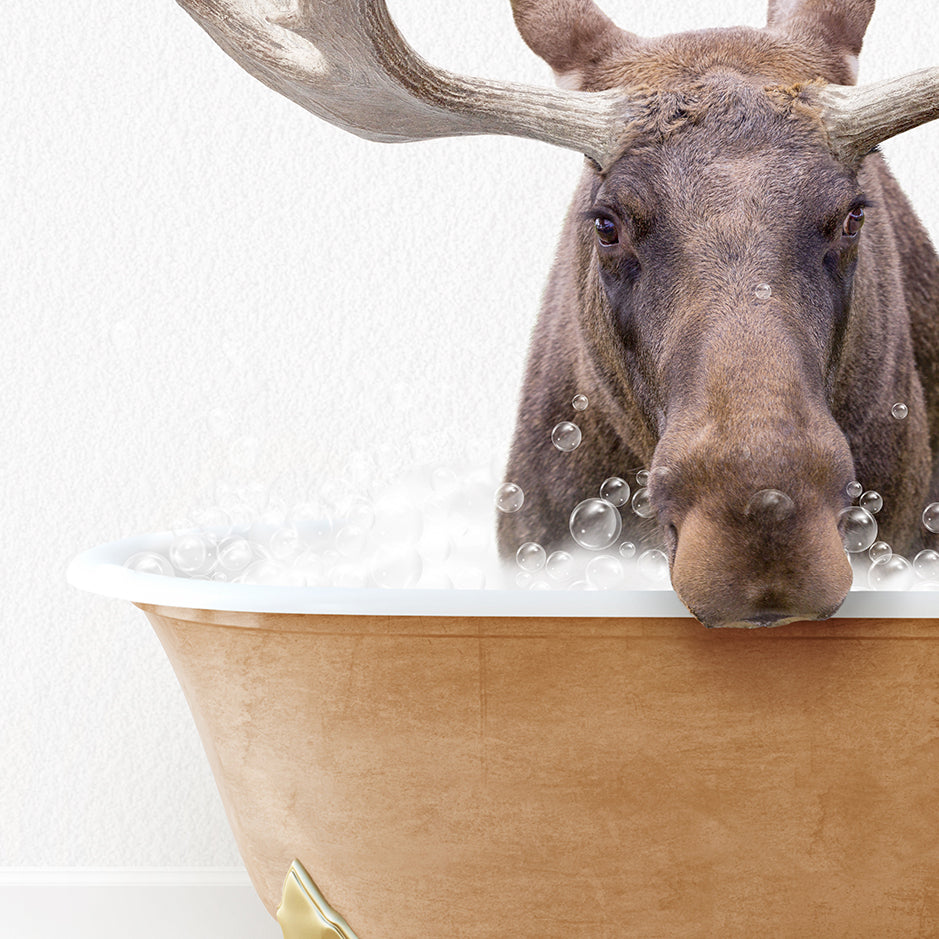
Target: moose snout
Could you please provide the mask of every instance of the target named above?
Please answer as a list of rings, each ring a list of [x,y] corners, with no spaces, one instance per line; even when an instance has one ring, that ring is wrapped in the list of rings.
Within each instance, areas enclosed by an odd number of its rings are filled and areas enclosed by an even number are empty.
[[[734,446],[709,434],[696,448],[683,441],[662,441],[657,457],[672,455],[671,464],[653,460],[652,495],[669,547],[672,586],[688,609],[707,627],[782,625],[797,620],[817,620],[829,617],[838,609],[851,587],[853,574],[838,527],[838,516],[845,503],[844,489],[854,470],[846,440],[826,422],[824,436],[801,449],[783,446],[753,454],[744,448],[745,458],[733,459]]]
[[[842,603],[852,583],[852,571],[841,541],[835,513],[815,511],[810,519],[802,519],[793,501],[792,514],[782,515],[771,507],[755,518],[744,516],[737,525],[729,525],[726,513],[711,511],[704,506],[692,509],[677,528],[671,575],[674,589],[691,612],[707,627],[747,627],[780,625],[797,620],[816,620],[830,617]],[[790,507],[783,502],[783,512]]]

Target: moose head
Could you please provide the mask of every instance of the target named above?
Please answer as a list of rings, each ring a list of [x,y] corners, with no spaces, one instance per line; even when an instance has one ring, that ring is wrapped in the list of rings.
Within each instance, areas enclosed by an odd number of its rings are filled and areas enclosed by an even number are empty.
[[[611,475],[647,466],[654,519],[631,521],[634,540],[665,543],[673,585],[685,604],[705,625],[762,625],[830,616],[844,600],[852,577],[837,524],[854,478],[883,493],[880,533],[900,551],[923,543],[918,512],[939,494],[939,263],[919,223],[876,150],[880,141],[939,116],[939,67],[856,88],[858,56],[875,0],[770,0],[766,28],[713,29],[646,40],[619,28],[589,0],[512,0],[522,38],[554,69],[559,89],[538,89],[457,76],[428,66],[400,37],[382,0],[300,0],[287,11],[272,0],[179,0],[223,48],[255,76],[321,117],[370,140],[395,141],[483,133],[522,135],[577,150],[588,158],[566,223],[531,350],[507,476],[526,491],[524,511],[500,518],[500,548],[507,555],[526,540],[557,548],[567,541],[570,509]],[[559,457],[550,440],[551,427],[570,416],[570,401],[584,391],[592,403],[579,419],[588,445]],[[890,415],[897,401],[908,408],[903,421]]]

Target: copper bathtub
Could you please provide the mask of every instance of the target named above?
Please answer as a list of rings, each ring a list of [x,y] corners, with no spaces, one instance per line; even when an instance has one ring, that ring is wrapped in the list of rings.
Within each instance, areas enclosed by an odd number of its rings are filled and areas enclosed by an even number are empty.
[[[623,939],[627,937],[923,937],[939,935],[939,592],[852,592],[836,619],[763,630],[708,631],[689,617],[671,591],[597,592],[319,590],[197,582],[130,572],[119,565],[131,552],[156,545],[160,535],[100,547],[75,559],[68,575],[75,585],[136,603],[154,626],[186,695],[244,861],[258,893],[289,939],[496,939]]]

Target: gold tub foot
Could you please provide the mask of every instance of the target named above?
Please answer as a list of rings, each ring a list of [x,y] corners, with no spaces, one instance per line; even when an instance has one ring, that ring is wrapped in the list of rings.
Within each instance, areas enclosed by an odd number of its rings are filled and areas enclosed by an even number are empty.
[[[282,929],[285,939],[358,939],[342,917],[331,908],[299,861],[294,860],[285,879],[282,898],[276,917]]]

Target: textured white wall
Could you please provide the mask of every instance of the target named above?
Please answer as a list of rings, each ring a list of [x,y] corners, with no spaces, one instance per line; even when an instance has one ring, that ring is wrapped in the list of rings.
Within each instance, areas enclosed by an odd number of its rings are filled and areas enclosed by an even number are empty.
[[[204,866],[238,864],[238,857],[181,694],[159,647],[139,611],[67,588],[63,572],[70,556],[98,542],[169,525],[227,475],[240,437],[258,440],[256,476],[269,481],[301,464],[313,474],[340,477],[356,452],[378,453],[387,469],[406,465],[442,440],[461,439],[475,452],[506,447],[527,341],[564,209],[581,161],[576,155],[522,140],[478,138],[393,146],[366,143],[316,120],[237,69],[172,2],[44,5],[15,0],[7,5],[0,108],[0,301],[5,355],[0,373],[0,444],[4,523],[0,546],[0,683],[4,712],[0,766],[0,866]],[[423,0],[392,0],[391,10],[417,49],[432,61],[466,72],[548,84],[550,75],[515,34],[506,0],[443,5]],[[939,36],[933,0],[880,0],[862,59],[862,82],[938,61]],[[605,7],[619,22],[647,35],[709,25],[762,24],[763,5],[742,0],[706,0],[666,5],[607,0]],[[932,232],[939,232],[934,124],[884,147]]]

